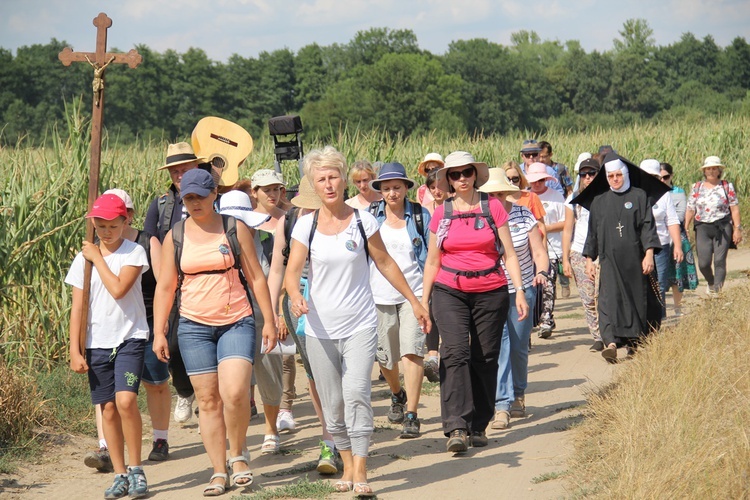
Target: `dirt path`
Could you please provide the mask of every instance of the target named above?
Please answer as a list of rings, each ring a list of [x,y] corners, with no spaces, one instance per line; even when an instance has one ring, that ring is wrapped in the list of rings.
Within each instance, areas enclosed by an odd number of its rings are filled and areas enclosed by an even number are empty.
[[[368,465],[370,482],[380,498],[414,498],[436,496],[451,499],[485,496],[511,498],[558,498],[568,496],[562,480],[555,477],[566,469],[566,462],[572,450],[568,428],[580,419],[580,411],[588,392],[608,382],[619,366],[607,365],[598,353],[589,352],[591,339],[585,327],[580,302],[573,286],[571,298],[559,300],[556,315],[558,328],[549,340],[540,340],[532,333],[533,347],[530,354],[527,399],[528,418],[513,421],[508,431],[487,430],[491,443],[487,448],[471,449],[464,457],[455,457],[445,452],[445,441],[440,428],[438,394],[423,396],[421,401],[422,437],[414,440],[397,440],[399,428],[390,425],[385,417],[389,404],[387,386],[382,382],[373,383],[373,403],[377,423]],[[72,437],[65,445],[49,450],[47,462],[23,467],[16,475],[0,475],[0,498],[102,498],[104,489],[111,483],[111,475],[97,473],[83,465],[82,458],[85,452],[95,447],[95,439]],[[287,454],[261,458],[260,450],[263,428],[259,417],[252,420],[247,437],[256,481],[250,490],[231,489],[225,498],[291,483],[307,475],[310,481],[322,478],[313,470],[318,454],[319,428],[307,393],[303,370],[298,366],[297,389],[302,396],[295,402],[296,432],[282,434],[282,448]],[[171,460],[161,463],[145,463],[152,497],[165,500],[199,498],[211,473],[197,429],[197,420],[184,425],[172,424],[170,431]],[[731,286],[748,277],[737,272],[750,267],[750,249],[730,252],[729,266]],[[705,291],[703,282],[698,291],[686,294],[685,309],[689,312]],[[351,494],[335,494],[330,498],[350,498]],[[148,453],[151,444],[144,441],[144,455]],[[670,313],[672,300],[668,294]]]

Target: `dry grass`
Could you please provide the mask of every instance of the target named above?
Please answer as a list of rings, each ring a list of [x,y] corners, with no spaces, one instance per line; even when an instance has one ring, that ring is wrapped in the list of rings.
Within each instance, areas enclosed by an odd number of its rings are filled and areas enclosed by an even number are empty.
[[[40,425],[46,420],[47,412],[33,378],[29,375],[23,373],[19,370],[10,368],[0,357],[0,450],[25,442],[32,436],[34,429]]]
[[[613,384],[592,397],[584,422],[576,429],[576,451],[571,461],[569,478],[574,496],[612,498],[750,498],[750,438],[747,431],[750,418],[750,336],[747,331],[750,320],[750,285],[731,289],[723,299],[703,303],[676,327],[663,331],[618,373]]]

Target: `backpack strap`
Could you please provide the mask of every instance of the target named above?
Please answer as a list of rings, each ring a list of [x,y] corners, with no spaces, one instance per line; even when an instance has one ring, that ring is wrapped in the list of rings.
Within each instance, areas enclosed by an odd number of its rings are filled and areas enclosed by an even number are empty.
[[[480,191],[480,204],[482,215],[488,223],[494,235],[496,248],[501,258],[504,253],[504,249],[498,235],[498,229],[489,208],[489,194]]]
[[[425,238],[424,228],[424,224],[422,212],[422,205],[416,202],[409,200],[410,205],[411,203],[412,216],[415,222],[415,226],[419,235],[422,240],[423,244],[427,247],[427,242]]]
[[[384,205],[385,201],[383,200],[372,201],[368,208],[370,214],[377,218],[378,212],[379,212],[381,208],[380,207],[381,201]]]
[[[159,198],[157,202],[158,211],[157,228],[157,238],[162,241],[170,229],[176,198],[175,194],[170,187],[170,190]]]
[[[291,244],[291,232],[299,217],[301,210],[299,207],[293,206],[287,213],[285,217],[284,228],[284,235],[286,244],[283,250],[282,248],[283,264],[285,267],[288,263]]]
[[[184,227],[185,221],[183,220],[177,222],[172,229],[172,237],[174,248],[175,265],[178,272],[178,276],[177,289],[180,290],[184,279],[184,275],[180,263],[182,254],[184,238]]]
[[[359,210],[355,208],[354,213],[356,218],[359,231],[363,239],[364,245],[364,249],[367,261],[369,264],[370,259],[367,236],[365,231],[360,217]],[[312,264],[311,257],[311,246],[312,242],[318,223],[319,209],[314,212],[313,220],[308,241],[308,258],[310,265]]]

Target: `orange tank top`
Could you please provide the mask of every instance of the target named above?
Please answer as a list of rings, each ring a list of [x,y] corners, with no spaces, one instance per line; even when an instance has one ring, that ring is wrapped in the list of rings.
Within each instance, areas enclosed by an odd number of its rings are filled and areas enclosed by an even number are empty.
[[[214,326],[220,326],[232,324],[243,318],[252,314],[252,309],[239,276],[239,271],[234,268],[234,257],[225,234],[218,235],[211,240],[205,239],[198,241],[191,239],[186,230],[184,236],[183,249],[180,263],[184,276],[181,299],[180,315],[198,323]]]

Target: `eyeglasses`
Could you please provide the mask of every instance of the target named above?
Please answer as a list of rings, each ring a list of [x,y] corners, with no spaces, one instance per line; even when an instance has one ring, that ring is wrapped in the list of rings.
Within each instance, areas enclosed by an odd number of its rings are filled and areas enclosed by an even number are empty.
[[[658,176],[659,179],[663,181],[670,180],[672,176],[672,174],[668,174],[663,176]]]
[[[527,158],[527,159],[534,158],[539,156],[539,153],[535,152],[531,152],[533,153],[522,153],[522,157]]]
[[[594,177],[597,175],[597,172],[593,171],[588,171],[586,172],[580,172],[580,174],[579,174],[581,178]]]
[[[515,177],[509,177],[508,180],[512,183],[519,183],[521,179],[521,178],[517,176]]]
[[[466,179],[470,178],[474,175],[475,171],[474,166],[470,166],[464,170],[458,171],[451,171],[447,173],[448,178],[453,181],[458,181],[462,177],[466,178]]]

